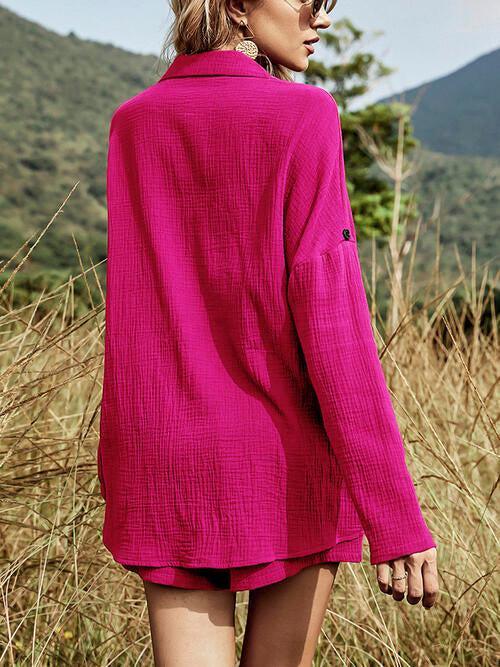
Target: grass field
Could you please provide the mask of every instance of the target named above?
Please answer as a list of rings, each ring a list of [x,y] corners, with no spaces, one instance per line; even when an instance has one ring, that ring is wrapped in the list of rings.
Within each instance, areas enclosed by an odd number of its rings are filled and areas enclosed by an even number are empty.
[[[384,257],[378,255],[364,276],[382,361],[406,447],[407,458],[426,520],[438,543],[440,596],[432,611],[395,601],[379,592],[365,542],[365,560],[360,564],[342,564],[334,586],[314,666],[487,666],[499,664],[498,619],[499,578],[497,506],[499,382],[497,313],[494,288],[498,276],[476,270],[472,256],[464,264],[468,267],[455,285],[442,285],[439,273],[439,248],[426,286],[414,295],[409,268],[413,246],[399,269],[387,259],[394,281],[391,300],[387,308],[389,327],[381,320],[377,298],[379,283],[385,281]],[[99,493],[96,461],[103,354],[104,292],[95,267],[82,267],[81,274],[37,294],[23,303],[16,298],[16,275],[30,251],[26,247],[8,264],[0,268],[5,278],[0,289],[0,371],[2,398],[0,411],[1,511],[1,600],[3,616],[0,632],[0,665],[153,665],[147,610],[140,578],[116,564],[101,542],[104,503]],[[237,593],[238,655],[244,631],[248,592]],[[458,302],[452,298],[459,289],[463,296]]]

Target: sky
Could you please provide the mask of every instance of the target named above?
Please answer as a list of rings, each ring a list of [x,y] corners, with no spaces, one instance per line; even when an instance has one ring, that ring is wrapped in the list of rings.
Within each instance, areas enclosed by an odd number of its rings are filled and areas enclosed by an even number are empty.
[[[500,0],[397,0],[339,0],[331,17],[333,22],[344,17],[351,19],[355,26],[366,33],[362,48],[373,53],[388,66],[397,71],[381,81],[359,102],[368,103],[450,73],[480,56],[500,47]],[[158,55],[171,19],[168,0],[42,0],[0,0],[0,4],[27,18],[61,34],[73,31],[80,37],[114,44],[133,52]],[[313,57],[330,62],[320,44]],[[296,80],[301,80],[301,74],[296,74]]]

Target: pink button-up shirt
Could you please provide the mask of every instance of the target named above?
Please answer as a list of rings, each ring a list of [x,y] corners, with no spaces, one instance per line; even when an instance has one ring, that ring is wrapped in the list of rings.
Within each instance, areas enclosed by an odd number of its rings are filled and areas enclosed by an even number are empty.
[[[337,104],[327,91],[308,84],[278,80],[248,56],[238,51],[214,51],[177,56],[159,81],[117,107],[111,119],[108,160],[108,242],[104,376],[97,468],[105,505],[103,541],[117,561],[126,564],[219,567],[242,566],[313,553],[349,539],[367,537],[372,564],[436,546],[423,517],[406,463],[403,445],[374,340],[358,256],[355,227],[345,181],[341,128]]]

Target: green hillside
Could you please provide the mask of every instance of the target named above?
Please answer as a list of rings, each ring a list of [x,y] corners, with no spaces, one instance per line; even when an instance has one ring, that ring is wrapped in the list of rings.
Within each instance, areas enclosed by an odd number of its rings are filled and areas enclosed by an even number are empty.
[[[83,252],[97,262],[106,256],[105,166],[109,117],[118,104],[159,78],[154,71],[156,57],[132,54],[116,47],[70,36],[61,36],[0,7],[0,46],[1,66],[0,89],[0,261],[9,258],[28,236],[45,226],[76,182],[80,183],[64,209],[33,253],[31,267],[75,266],[77,257],[71,235],[75,235]]]
[[[444,247],[449,249],[455,243],[464,261],[470,260],[472,244],[476,244],[477,259],[482,262],[497,258],[497,269],[500,246],[499,239],[500,205],[500,159],[456,156],[446,156],[438,153],[424,152],[422,166],[419,174],[407,184],[418,191],[420,204],[425,220],[431,219],[435,202],[439,206],[440,238]],[[435,241],[435,224],[422,239],[423,254],[419,260],[424,263],[426,255],[433,256],[432,247]],[[452,266],[455,262],[455,256],[448,252],[443,258],[443,266]]]
[[[435,261],[435,248],[437,235],[442,246],[440,262],[440,270],[444,279],[449,281],[459,273],[460,267],[456,257],[457,251],[466,272],[471,271],[471,258],[474,245],[478,270],[488,261],[493,271],[498,270],[500,251],[499,229],[500,215],[500,158],[449,156],[422,149],[412,157],[419,165],[418,170],[404,182],[404,189],[415,193],[422,217],[422,223],[418,240],[418,251],[415,258],[415,268],[416,284],[426,281]],[[360,249],[366,263],[370,261],[370,250],[368,241]],[[409,237],[413,236],[415,225],[409,231]]]

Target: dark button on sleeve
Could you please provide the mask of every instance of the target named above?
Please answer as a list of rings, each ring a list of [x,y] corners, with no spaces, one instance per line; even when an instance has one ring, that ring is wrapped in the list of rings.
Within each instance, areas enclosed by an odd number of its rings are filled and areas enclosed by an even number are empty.
[[[348,228],[344,228],[342,231],[344,239],[346,239],[346,240],[350,238],[350,230]]]

